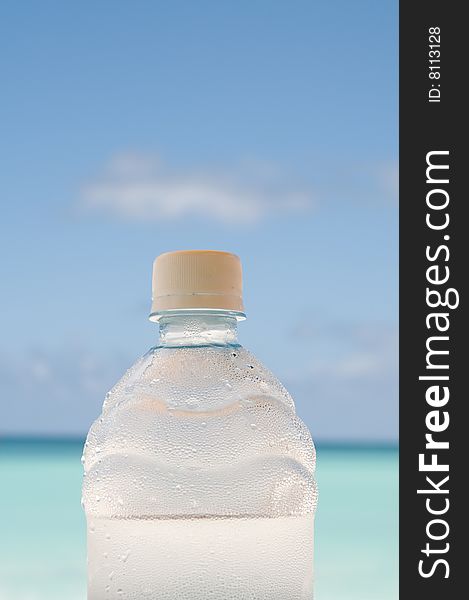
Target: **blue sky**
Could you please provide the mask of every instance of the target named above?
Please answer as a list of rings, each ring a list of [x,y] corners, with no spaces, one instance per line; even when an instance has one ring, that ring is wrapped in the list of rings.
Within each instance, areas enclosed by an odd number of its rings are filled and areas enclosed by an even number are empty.
[[[293,392],[299,412],[318,439],[393,440],[397,435],[397,3],[364,1],[212,2],[28,2],[4,4],[0,10],[2,100],[0,145],[2,214],[0,233],[2,243],[0,317],[0,433],[74,435],[84,433],[97,413],[107,388],[156,338],[155,326],[147,321],[152,259],[170,249],[207,248],[237,252],[243,260],[248,321],[240,326],[241,341],[261,358]]]

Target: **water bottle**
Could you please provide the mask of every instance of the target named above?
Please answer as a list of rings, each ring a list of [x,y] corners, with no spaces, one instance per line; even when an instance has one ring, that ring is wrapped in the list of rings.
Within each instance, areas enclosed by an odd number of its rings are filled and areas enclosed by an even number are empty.
[[[91,426],[84,449],[83,504],[87,519],[88,571],[88,599],[229,600],[311,600],[313,593],[313,531],[317,494],[314,477],[315,451],[309,430],[296,414],[292,397],[271,372],[237,341],[237,324],[245,318],[242,297],[241,260],[234,254],[211,251],[179,251],[160,255],[154,262],[151,320],[159,324],[159,341],[131,367],[106,396],[100,417]]]

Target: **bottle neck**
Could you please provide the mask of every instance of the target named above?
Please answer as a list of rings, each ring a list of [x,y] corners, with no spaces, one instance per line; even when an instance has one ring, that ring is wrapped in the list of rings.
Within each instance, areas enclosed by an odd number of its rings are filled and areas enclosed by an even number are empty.
[[[163,314],[159,320],[159,338],[158,347],[177,347],[200,346],[239,346],[237,336],[237,320],[236,315],[227,311],[212,311],[208,313],[186,312],[169,313]]]

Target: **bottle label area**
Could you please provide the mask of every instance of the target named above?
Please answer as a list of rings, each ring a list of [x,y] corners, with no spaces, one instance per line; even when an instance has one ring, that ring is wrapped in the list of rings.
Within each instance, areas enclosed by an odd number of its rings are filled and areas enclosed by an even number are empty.
[[[144,519],[91,519],[88,528],[89,580],[88,600],[149,598],[161,600],[205,600],[210,597],[219,600],[238,599],[279,600],[312,600],[314,515],[300,517],[169,519],[148,520]]]

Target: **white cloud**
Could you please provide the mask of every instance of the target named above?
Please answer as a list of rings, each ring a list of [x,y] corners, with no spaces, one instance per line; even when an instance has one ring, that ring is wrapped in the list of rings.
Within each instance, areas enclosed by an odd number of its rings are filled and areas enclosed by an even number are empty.
[[[315,181],[315,190],[320,195],[322,205],[333,204],[352,204],[358,206],[390,207],[394,208],[397,206],[399,187],[399,173],[397,161],[366,160],[352,159],[348,162],[342,162],[326,161],[315,169],[314,175]]]
[[[325,322],[312,327],[307,331],[303,330],[303,353],[306,361],[285,374],[285,382],[295,398],[299,414],[310,424],[313,435],[318,439],[361,441],[396,441],[398,434],[398,331],[394,325],[381,323],[365,323],[351,324],[336,322]]]
[[[121,376],[126,367],[130,366],[131,359],[112,354],[103,356],[94,354],[83,348],[72,346],[54,349],[27,351],[19,353],[0,353],[0,434],[69,435],[83,435],[99,413],[105,394]]]
[[[334,365],[332,371],[336,376],[353,378],[373,375],[381,370],[383,366],[383,362],[380,356],[370,353],[355,353],[341,359]]]
[[[322,375],[345,380],[386,376],[397,371],[398,349],[398,332],[396,327],[381,324],[365,323],[365,324],[346,326],[336,325],[335,329],[331,326],[331,335],[335,337],[335,347],[337,354],[334,360],[315,362],[311,368],[311,372],[315,375]]]
[[[235,173],[215,172],[205,172],[201,170],[175,170],[168,168],[157,156],[134,154],[116,155],[105,168],[102,174],[83,188],[80,204],[84,210],[129,220],[144,221],[156,221],[175,220],[193,216],[229,223],[251,223],[272,215],[308,211],[314,204],[313,195],[309,189],[300,189],[269,169],[237,169]]]

